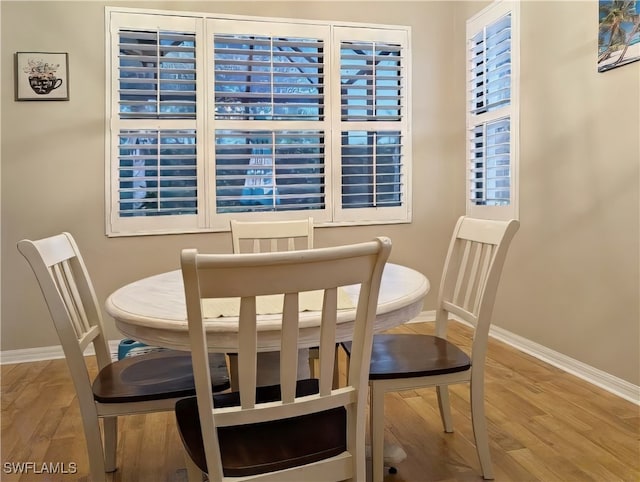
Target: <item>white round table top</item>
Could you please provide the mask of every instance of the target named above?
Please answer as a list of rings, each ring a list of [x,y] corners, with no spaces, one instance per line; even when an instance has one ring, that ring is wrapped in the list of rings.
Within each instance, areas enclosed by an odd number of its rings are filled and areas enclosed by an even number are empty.
[[[117,327],[124,335],[151,345],[187,350],[189,346],[188,328],[182,278],[180,269],[145,278],[126,285],[112,293],[105,302],[106,311],[115,319]],[[420,313],[424,299],[430,288],[430,283],[424,275],[408,267],[387,263],[382,276],[375,328],[376,332],[396,326],[412,319]],[[237,339],[238,325],[237,315],[205,319],[210,351],[232,352]],[[276,315],[258,315],[258,346],[261,351],[278,350],[280,341],[280,316]],[[300,346],[314,346],[311,335],[319,330],[320,311],[305,311],[300,313]],[[356,309],[339,310],[337,334],[340,342],[349,340]],[[359,285],[343,287],[346,293],[353,301],[357,301]],[[309,343],[305,344],[305,338],[309,338]]]

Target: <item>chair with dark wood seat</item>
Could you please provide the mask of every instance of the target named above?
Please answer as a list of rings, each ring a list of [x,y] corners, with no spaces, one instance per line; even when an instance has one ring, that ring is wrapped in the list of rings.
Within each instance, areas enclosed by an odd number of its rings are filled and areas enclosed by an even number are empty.
[[[204,472],[212,482],[236,480],[302,481],[307,480],[365,480],[365,433],[369,359],[381,276],[392,245],[386,237],[374,241],[352,245],[291,252],[236,254],[198,254],[196,250],[183,250],[182,267],[197,396],[180,400],[175,406],[178,426],[187,455],[189,481],[202,481]],[[202,312],[219,298],[239,298],[238,336],[232,351],[238,354],[238,392],[212,395],[207,365],[204,361],[209,349]],[[257,386],[257,377],[259,324],[256,315],[261,296],[273,296],[282,304],[279,368],[279,386]],[[338,291],[342,286],[361,284],[352,336],[353,357],[346,386],[333,389],[334,355],[337,339]],[[309,292],[317,295],[322,307],[319,334],[304,333],[305,345],[299,343],[300,321],[299,294]],[[317,346],[320,353],[318,379],[297,379],[299,347],[310,344]]]
[[[447,385],[459,383],[469,383],[471,394],[471,414],[475,441],[483,477],[488,480],[493,478],[484,410],[484,368],[491,317],[499,281],[509,245],[519,226],[518,221],[492,221],[461,217],[455,227],[449,247],[441,280],[436,312],[436,335],[404,334],[375,334],[373,343],[370,370],[370,419],[372,439],[373,482],[383,482],[384,418],[384,392],[407,390],[432,386],[436,386],[440,412],[445,432],[453,432]],[[470,355],[446,339],[448,319],[452,315],[474,327],[473,342]],[[343,347],[349,356],[351,345],[344,342]]]
[[[106,481],[105,472],[116,471],[117,417],[123,415],[173,410],[178,399],[196,394],[190,353],[170,350],[147,353],[112,362],[107,339],[104,334],[101,311],[87,270],[75,240],[68,232],[34,241],[24,239],[18,243],[18,249],[30,264],[40,286],[59,337],[78,397],[89,458],[91,480],[95,482]],[[209,358],[212,390],[217,392],[230,387],[225,355],[213,354]],[[93,381],[84,354],[89,345],[93,345],[99,371]],[[103,419],[104,445],[101,435],[99,419]]]

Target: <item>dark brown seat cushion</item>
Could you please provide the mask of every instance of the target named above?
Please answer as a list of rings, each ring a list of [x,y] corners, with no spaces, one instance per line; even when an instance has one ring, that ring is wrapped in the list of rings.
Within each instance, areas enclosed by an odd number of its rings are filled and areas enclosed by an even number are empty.
[[[224,475],[229,477],[254,475],[302,465],[340,454],[346,450],[346,409],[339,408],[298,417],[261,423],[219,428],[218,433]],[[176,413],[178,428],[186,449],[192,459],[201,470],[206,473],[207,468],[198,414],[196,397],[190,397],[176,402]],[[239,406],[239,392],[214,394],[214,407]],[[280,386],[270,386],[257,388],[257,400],[261,402],[280,400]],[[316,379],[298,381],[297,396],[302,396],[318,392],[318,383]]]
[[[181,397],[187,397],[195,395],[195,385],[192,369],[192,361],[190,352],[166,350],[122,359],[114,362],[100,371],[93,383],[94,400],[104,403],[115,403],[136,402]],[[217,354],[211,353],[209,357],[211,372],[212,388],[217,392],[230,388],[228,371],[224,354]]]
[[[369,380],[384,379],[409,378],[458,372],[470,369],[471,361],[467,354],[455,345],[447,340],[435,336],[414,334],[375,334],[373,342]],[[351,342],[341,343],[349,357],[351,350]]]

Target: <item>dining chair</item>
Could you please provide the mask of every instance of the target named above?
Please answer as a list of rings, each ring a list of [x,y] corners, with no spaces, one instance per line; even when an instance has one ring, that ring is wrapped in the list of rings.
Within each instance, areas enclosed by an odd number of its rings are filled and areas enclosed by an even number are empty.
[[[484,479],[492,479],[493,475],[484,410],[484,371],[489,329],[498,285],[509,245],[519,226],[519,221],[494,221],[461,217],[456,224],[445,261],[436,308],[435,336],[415,334],[378,334],[374,336],[370,369],[370,429],[372,440],[372,466],[373,482],[383,481],[384,417],[384,393],[391,391],[400,391],[432,386],[436,386],[439,408],[445,432],[453,432],[448,390],[449,384],[470,383],[471,405],[471,416],[476,447]],[[470,355],[447,339],[447,325],[451,315],[475,328]],[[353,353],[350,343],[342,343],[348,356]]]
[[[233,253],[290,251],[298,249],[312,249],[314,245],[314,230],[313,217],[305,219],[278,221],[259,221],[261,222],[231,220],[230,223]],[[314,376],[318,352],[317,347],[310,347],[308,351],[309,368],[311,376]],[[233,388],[237,389],[234,376],[237,368],[237,361],[234,354],[229,354],[229,365]],[[260,356],[264,364],[277,362],[277,353],[266,353]]]
[[[263,221],[259,222],[231,220],[230,224],[233,249],[233,253],[289,251],[297,249],[312,249],[314,245],[314,231],[313,218],[309,217],[308,219],[279,221]],[[251,250],[245,248],[245,241],[250,243]]]
[[[169,350],[128,357],[113,362],[104,330],[101,312],[89,274],[77,245],[71,234],[65,233],[34,241],[25,239],[18,242],[18,249],[31,266],[43,294],[62,346],[75,388],[80,408],[88,454],[90,475],[93,482],[107,481],[105,473],[116,471],[117,431],[117,416],[174,410],[176,401],[183,397],[195,395],[195,387],[190,353]],[[215,392],[230,388],[225,356],[213,353],[209,360],[212,388]],[[84,351],[93,344],[99,372],[91,381],[92,369],[88,366]],[[104,443],[102,439],[99,418],[103,421]]]
[[[178,427],[186,450],[189,481],[201,481],[205,472],[211,482],[238,480],[300,481],[305,480],[365,480],[365,433],[369,360],[381,275],[391,249],[391,241],[386,237],[363,243],[304,251],[249,254],[200,254],[195,250],[183,250],[181,259],[190,339],[196,383],[196,396],[181,400],[175,405]],[[239,356],[239,391],[213,395],[208,380],[208,365],[204,362],[209,348],[202,313],[216,298],[239,297],[239,331],[234,350]],[[256,386],[259,325],[256,313],[263,295],[276,295],[281,307],[280,384],[275,386]],[[338,319],[338,294],[341,287],[361,283],[352,335],[353,356],[347,385],[337,389],[332,388],[334,356]],[[299,338],[300,324],[299,295],[304,292],[321,296],[321,323],[318,333]],[[298,380],[296,367],[299,347],[311,344],[318,346],[320,353],[319,378]]]

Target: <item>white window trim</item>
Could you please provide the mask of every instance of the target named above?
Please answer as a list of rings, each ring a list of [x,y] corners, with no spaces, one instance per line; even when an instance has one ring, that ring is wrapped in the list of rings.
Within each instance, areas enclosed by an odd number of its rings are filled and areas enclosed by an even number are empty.
[[[243,219],[277,220],[313,217],[316,226],[338,226],[410,223],[412,218],[412,190],[411,179],[412,149],[410,124],[411,114],[410,89],[411,63],[410,26],[367,24],[348,22],[325,22],[297,19],[257,17],[234,15],[224,15],[196,12],[170,11],[112,7],[105,7],[105,22],[107,35],[106,50],[107,67],[106,72],[106,111],[110,120],[106,122],[105,149],[105,184],[106,232],[108,236],[132,236],[152,234],[176,234],[200,232],[228,231],[230,218]],[[327,27],[333,38],[340,29],[356,32],[362,30],[377,31],[375,41],[404,37],[403,94],[407,100],[404,104],[403,120],[395,125],[382,122],[369,123],[369,130],[398,130],[403,133],[402,206],[389,208],[341,209],[340,194],[341,155],[340,150],[340,109],[332,109],[332,115],[325,115],[325,124],[329,126],[325,131],[326,195],[332,197],[325,210],[303,210],[292,212],[271,212],[224,214],[215,211],[215,182],[207,182],[215,177],[215,164],[206,160],[214,158],[213,143],[205,141],[205,135],[199,134],[197,138],[198,215],[123,217],[118,217],[118,166],[114,159],[114,133],[118,132],[117,100],[111,95],[118,80],[112,64],[117,47],[117,35],[111,35],[112,19],[124,14],[130,18],[132,14],[140,15],[139,23],[127,21],[128,26],[144,28],[176,28],[176,23],[168,26],[162,21],[195,22],[197,34],[208,41],[196,43],[197,92],[210,92],[206,95],[197,95],[197,119],[189,121],[199,133],[212,134],[215,121],[208,119],[206,108],[213,112],[214,93],[199,84],[213,81],[213,57],[208,24],[222,20],[256,21],[268,27],[276,23]],[[339,45],[327,43],[325,57],[331,68],[339,77]],[[334,79],[324,84],[326,103],[340,103],[340,92]],[[166,121],[158,122],[154,128],[167,127]],[[290,127],[283,121],[282,129]],[[148,123],[140,128],[150,128]]]
[[[485,113],[480,116],[473,117],[470,113],[471,96],[468,87],[472,75],[468,65],[469,60],[465,53],[465,64],[467,68],[467,76],[465,84],[466,98],[467,135],[478,123],[484,123],[504,117],[506,112],[510,117],[511,121],[510,150],[510,203],[506,206],[495,206],[477,205],[472,203],[469,195],[470,177],[470,169],[468,153],[465,159],[465,186],[466,214],[471,217],[500,220],[519,219],[519,163],[520,151],[519,147],[520,67],[520,3],[516,1],[508,1],[498,0],[467,20],[466,33],[466,46],[470,41],[480,30],[508,14],[511,13],[511,102],[508,108]],[[468,137],[465,142],[466,152],[469,153],[469,142]]]

